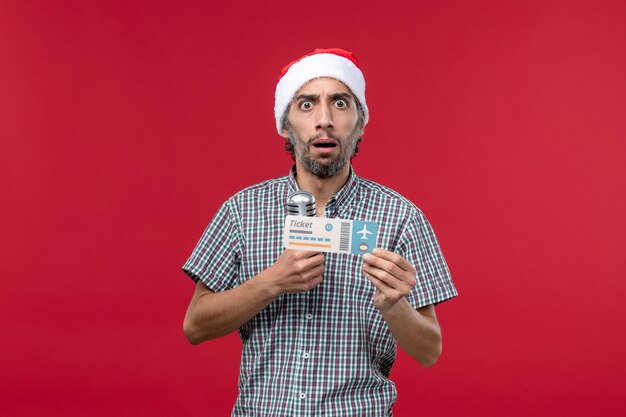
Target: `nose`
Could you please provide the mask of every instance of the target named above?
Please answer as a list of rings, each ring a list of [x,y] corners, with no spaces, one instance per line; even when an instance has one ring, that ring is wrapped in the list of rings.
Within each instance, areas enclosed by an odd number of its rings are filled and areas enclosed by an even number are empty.
[[[329,105],[322,105],[318,107],[318,118],[316,128],[319,129],[328,129],[334,127],[332,117],[332,113],[331,109]]]

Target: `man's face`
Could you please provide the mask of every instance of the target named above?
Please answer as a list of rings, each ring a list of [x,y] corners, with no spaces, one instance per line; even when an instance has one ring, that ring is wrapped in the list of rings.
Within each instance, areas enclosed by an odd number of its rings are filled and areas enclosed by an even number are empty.
[[[331,78],[324,77],[312,80],[300,89],[296,94],[288,110],[288,119],[287,129],[283,131],[283,137],[289,138],[294,148],[296,163],[306,170],[321,178],[331,177],[342,171],[353,156],[357,140],[362,133],[361,129],[357,127],[358,114],[356,101],[349,88],[341,82]]]

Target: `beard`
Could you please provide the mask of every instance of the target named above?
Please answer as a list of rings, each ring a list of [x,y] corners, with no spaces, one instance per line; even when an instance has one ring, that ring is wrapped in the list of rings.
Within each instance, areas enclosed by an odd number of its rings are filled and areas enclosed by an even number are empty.
[[[290,126],[288,126],[288,135],[289,141],[293,147],[295,159],[302,165],[304,169],[319,178],[328,178],[337,175],[352,158],[355,154],[356,147],[358,142],[360,130],[358,126],[343,140],[331,134],[317,135],[305,141],[299,138]],[[320,160],[313,160],[309,151],[313,142],[323,136],[326,136],[335,140],[340,148],[340,155],[335,159],[331,157],[324,157]]]

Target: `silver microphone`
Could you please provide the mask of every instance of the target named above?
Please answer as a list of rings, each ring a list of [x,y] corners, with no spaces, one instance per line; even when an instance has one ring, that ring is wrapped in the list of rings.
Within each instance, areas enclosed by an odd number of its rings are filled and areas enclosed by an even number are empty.
[[[287,211],[289,215],[294,215],[314,217],[316,214],[315,198],[310,192],[304,191],[299,190],[292,193],[288,196],[287,201]]]

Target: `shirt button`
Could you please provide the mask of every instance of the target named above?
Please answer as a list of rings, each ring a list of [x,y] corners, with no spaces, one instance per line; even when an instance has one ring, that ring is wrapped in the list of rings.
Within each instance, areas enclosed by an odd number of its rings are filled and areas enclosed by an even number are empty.
[[[307,315],[306,313],[306,318],[307,320],[311,320],[313,317],[314,316],[310,313],[308,313]]]
[[[304,399],[306,398],[306,394],[304,393],[300,393],[300,399]]]
[[[303,358],[306,359],[310,358],[309,357],[309,353],[304,352],[306,353],[303,354]]]

